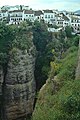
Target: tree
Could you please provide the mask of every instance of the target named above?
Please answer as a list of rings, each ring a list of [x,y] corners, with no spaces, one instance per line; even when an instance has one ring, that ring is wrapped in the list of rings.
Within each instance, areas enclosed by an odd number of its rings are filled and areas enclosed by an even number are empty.
[[[14,30],[9,26],[5,25],[4,23],[0,23],[0,65],[3,69],[4,73],[6,72],[7,66],[6,68],[9,57],[8,55],[10,48],[11,50],[12,44],[11,46],[13,39],[14,41],[15,35]]]
[[[66,35],[68,38],[72,37],[72,28],[70,26],[66,26],[65,29]]]
[[[37,51],[43,52],[44,51],[48,41],[48,34],[47,27],[44,23],[40,23],[37,21],[35,21],[33,27],[33,33],[34,37],[33,41],[36,47]]]

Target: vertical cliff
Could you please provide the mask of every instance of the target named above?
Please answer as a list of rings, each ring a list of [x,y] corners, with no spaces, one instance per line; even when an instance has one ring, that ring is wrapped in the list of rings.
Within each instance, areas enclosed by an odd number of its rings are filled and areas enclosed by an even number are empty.
[[[35,96],[35,84],[34,73],[35,61],[35,57],[36,51],[32,41],[33,37],[33,35],[31,31],[27,30],[20,30],[17,35],[15,39],[14,39],[12,43],[12,47],[9,53],[9,60],[7,66],[7,71],[4,77],[4,81],[2,75],[2,70],[0,70],[0,96],[2,93],[2,97],[3,99],[1,103],[2,105],[2,119],[5,120],[24,120],[27,116],[28,115],[32,113],[33,109],[34,100]],[[1,88],[2,86],[2,90]]]

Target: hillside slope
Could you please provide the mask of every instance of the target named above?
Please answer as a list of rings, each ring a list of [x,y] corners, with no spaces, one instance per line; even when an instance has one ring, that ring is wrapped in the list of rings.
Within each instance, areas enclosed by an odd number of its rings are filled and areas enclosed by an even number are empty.
[[[57,76],[53,77],[54,70],[52,73],[51,71],[51,74],[45,85],[42,87],[39,93],[37,102],[33,115],[32,120],[80,120],[80,82],[79,80],[75,80],[75,74],[77,63],[77,56],[78,52],[77,51],[77,47],[72,47],[68,49],[64,57],[60,62],[60,68],[59,68]]]

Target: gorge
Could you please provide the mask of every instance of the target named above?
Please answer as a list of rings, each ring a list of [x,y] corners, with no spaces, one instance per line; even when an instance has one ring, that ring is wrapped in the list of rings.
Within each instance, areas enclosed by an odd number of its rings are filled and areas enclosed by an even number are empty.
[[[55,117],[54,118],[53,113],[56,113],[57,109],[55,106],[55,112],[53,108],[52,110],[52,106],[54,109],[54,105],[53,100],[56,104],[55,99],[55,93],[57,97],[57,91],[61,92],[62,84],[65,89],[64,90],[64,91],[68,89],[69,88],[65,87],[65,83],[72,82],[69,84],[73,84],[72,78],[74,81],[75,77],[75,72],[77,65],[77,54],[79,42],[79,38],[77,35],[73,36],[71,34],[71,28],[67,27],[66,33],[65,31],[61,31],[58,33],[49,33],[47,30],[47,25],[42,22],[35,21],[34,24],[25,22],[20,24],[19,26],[15,25],[7,26],[4,24],[0,24],[0,120],[29,120],[29,118],[32,114],[32,120],[45,120],[50,117],[50,120],[55,120],[59,118],[59,120],[60,120],[60,116]],[[34,109],[35,99],[36,98],[38,98],[37,103],[36,101],[35,109]],[[39,95],[37,96],[36,92],[39,92]],[[46,112],[51,112],[50,116],[48,115],[50,114]],[[66,100],[62,99],[63,103]],[[61,120],[64,120],[64,115],[63,117]],[[49,110],[46,110],[48,106]]]

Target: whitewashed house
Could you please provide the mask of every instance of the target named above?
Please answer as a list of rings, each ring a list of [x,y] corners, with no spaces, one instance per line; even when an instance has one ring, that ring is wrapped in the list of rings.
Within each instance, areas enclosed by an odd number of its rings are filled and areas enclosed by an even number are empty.
[[[24,14],[23,10],[15,10],[13,11],[9,11],[10,19],[9,24],[21,24],[19,23],[23,21],[23,14]]]
[[[44,19],[45,23],[54,24],[55,24],[55,13],[51,10],[43,10],[44,14]]]
[[[8,11],[6,10],[1,10],[1,14],[0,12],[1,16],[1,20],[3,21],[7,21],[8,19]]]
[[[64,20],[63,23],[63,27],[70,26],[70,19],[68,18],[69,17],[64,14],[62,14],[62,19]]]
[[[80,31],[80,19],[76,17],[71,17],[71,25],[73,28],[75,32]]]
[[[24,21],[28,20],[32,22],[34,22],[34,11],[32,10],[24,10],[23,17]]]
[[[70,25],[70,21],[69,17],[64,14],[65,13],[61,13],[56,16],[57,22],[56,21],[57,24],[56,25],[60,27],[65,27]]]
[[[38,20],[39,22],[44,19],[44,15],[42,11],[40,10],[36,11],[34,11],[34,20]]]
[[[63,28],[59,28],[55,29],[56,28],[50,28],[49,26],[48,31],[49,32],[53,32],[53,33],[61,31]]]
[[[60,27],[64,27],[63,26],[64,19],[62,17],[62,15],[61,17],[58,13],[56,16],[56,25]]]

